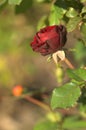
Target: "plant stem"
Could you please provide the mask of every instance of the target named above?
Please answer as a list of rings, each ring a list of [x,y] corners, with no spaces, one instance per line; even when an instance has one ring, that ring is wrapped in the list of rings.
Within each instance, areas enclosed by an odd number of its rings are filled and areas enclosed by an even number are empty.
[[[24,98],[29,101],[33,103],[34,104],[35,104],[48,111],[51,111],[51,108],[46,104],[42,102],[37,100],[34,98],[30,96],[25,96]]]
[[[69,61],[66,57],[63,61],[67,64],[70,69],[74,69],[75,68],[70,61]]]
[[[48,112],[52,113],[52,114],[55,119],[55,121],[58,121],[57,117],[53,110],[51,109],[49,105],[37,100],[37,99],[34,98],[30,96],[25,96],[24,98],[28,101],[33,103],[34,104],[38,105],[39,106]]]
[[[75,68],[72,64],[67,58],[66,59],[65,52],[64,51],[58,51],[53,54],[52,57],[55,63],[58,64],[58,61],[60,59],[60,61],[62,61],[66,63],[70,69],[74,69]],[[58,59],[58,58],[60,58]]]

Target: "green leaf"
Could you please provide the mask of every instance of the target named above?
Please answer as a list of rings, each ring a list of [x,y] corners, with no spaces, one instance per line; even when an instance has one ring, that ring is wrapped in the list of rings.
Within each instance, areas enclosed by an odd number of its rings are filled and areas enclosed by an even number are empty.
[[[58,128],[58,124],[54,122],[52,122],[48,120],[43,120],[45,121],[38,122],[35,127],[34,130],[60,130]]]
[[[86,2],[86,0],[79,0],[83,3]]]
[[[39,30],[44,27],[48,25],[48,17],[46,15],[44,16],[40,19],[38,23],[37,30]]]
[[[52,56],[51,55],[47,58],[47,62],[50,62],[52,60]]]
[[[24,0],[19,4],[21,5],[16,5],[15,11],[17,14],[26,12],[31,6],[32,8],[33,2],[33,0]]]
[[[82,34],[86,41],[86,23],[83,23],[81,26],[80,30]]]
[[[0,0],[0,5],[4,4],[7,0]]]
[[[53,109],[58,108],[63,108],[72,107],[74,104],[75,106],[75,104],[79,97],[81,92],[80,93],[80,88],[73,83],[71,82],[69,83],[68,83],[58,88],[54,89],[52,96],[51,102],[51,106]]]
[[[50,25],[60,24],[60,20],[61,20],[66,11],[66,10],[62,8],[55,5],[53,5],[51,9],[51,13],[49,17],[49,21]]]
[[[86,81],[86,69],[78,68],[80,69],[75,70],[75,72],[78,76],[79,74],[79,76],[82,80]]]
[[[81,113],[81,114],[85,114],[84,116],[86,117],[86,102],[84,105],[81,103],[79,105],[79,109]]]
[[[52,1],[50,0],[35,0],[40,3],[45,3],[43,2],[47,3],[50,3]]]
[[[86,81],[86,70],[81,68],[74,70],[68,69],[67,72],[71,78],[76,80],[77,81],[84,81],[82,80]]]
[[[78,13],[74,8],[70,7],[66,14],[67,17],[72,18],[76,17],[78,14]]]
[[[69,77],[77,81],[82,81],[84,79],[80,78],[80,77],[76,72],[75,74],[75,70],[67,69],[67,74],[68,72]]]
[[[82,9],[81,13],[86,13],[86,7],[85,5]]]
[[[40,3],[42,2],[45,2],[45,0],[35,0]]]
[[[79,11],[82,9],[83,5],[82,2],[81,4],[79,0],[56,0],[55,4],[59,7],[67,10],[71,7]]]
[[[84,120],[80,120],[74,117],[69,117],[65,119],[63,125],[64,130],[65,129],[76,130],[83,130],[81,129],[86,128],[86,121]]]
[[[10,4],[18,5],[23,1],[21,0],[8,0],[9,5]]]
[[[67,24],[66,27],[67,27],[67,31],[70,32],[72,31],[77,27],[81,20],[81,17],[73,17],[75,18],[71,18]]]
[[[85,46],[83,41],[81,40],[77,40],[77,42],[75,44],[75,49],[74,56],[76,60],[80,62],[80,64],[85,64],[86,62],[85,57],[86,59],[86,46]]]

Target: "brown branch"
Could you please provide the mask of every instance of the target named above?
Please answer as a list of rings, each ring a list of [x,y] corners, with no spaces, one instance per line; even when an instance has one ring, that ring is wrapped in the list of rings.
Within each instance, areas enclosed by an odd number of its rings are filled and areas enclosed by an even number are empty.
[[[51,111],[51,108],[46,104],[42,102],[37,100],[34,98],[30,96],[26,96],[23,98],[33,103],[34,104],[35,104],[48,111]]]
[[[75,68],[70,61],[69,61],[66,57],[63,61],[67,64],[70,69],[74,69]]]

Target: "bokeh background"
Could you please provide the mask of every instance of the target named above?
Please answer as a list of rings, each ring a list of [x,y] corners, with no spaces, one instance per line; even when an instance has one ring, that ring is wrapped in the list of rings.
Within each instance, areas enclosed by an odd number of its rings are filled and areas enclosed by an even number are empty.
[[[50,4],[48,0],[46,2],[42,3],[41,2],[43,1],[39,0],[25,0],[19,5],[14,6],[12,5],[8,5],[7,2],[1,5],[0,8],[0,130],[33,130],[35,123],[43,117],[44,113],[42,109],[35,105],[23,99],[21,99],[15,100],[12,95],[12,90],[14,86],[19,85],[23,86],[23,87],[27,92],[30,91],[45,91],[51,93],[51,90],[55,87],[59,85],[56,78],[55,73],[56,66],[53,61],[49,62],[47,62],[47,56],[45,57],[42,56],[33,52],[30,46],[30,42],[32,41],[33,37],[37,30],[37,25],[39,21],[39,20],[42,16],[49,15],[50,11],[51,3]],[[76,31],[68,34],[68,38],[67,43],[65,47],[70,48],[68,47],[73,47],[76,40],[77,34],[79,37],[79,34],[76,29]],[[72,59],[73,65],[78,66],[75,61],[74,58],[75,57],[71,52],[68,54],[68,58]],[[64,73],[65,77],[64,78],[64,82],[66,82],[69,80],[65,74]],[[78,47],[78,50],[81,49],[83,53],[83,47]],[[79,56],[77,57],[78,61],[81,62],[81,60]],[[80,55],[82,59],[84,54],[80,53]],[[66,67],[65,63],[64,66]]]
[[[32,130],[37,120],[43,116],[43,111],[38,107],[29,102],[22,99],[20,100],[14,100],[11,95],[12,95],[12,90],[16,85],[20,85],[24,87],[24,89],[27,88],[32,91],[37,90],[39,91],[42,87],[48,89],[54,87],[56,83],[55,84],[55,79],[53,75],[53,71],[51,63],[47,63],[46,58],[41,56],[40,55],[33,52],[30,46],[30,43],[33,37],[36,32],[38,22],[40,17],[45,14],[49,12],[49,7],[50,9],[49,3],[47,4],[43,4],[37,3],[31,0],[26,0],[25,4],[22,8],[22,11],[17,5],[16,7],[11,5],[5,4],[0,8],[0,121],[0,130]]]

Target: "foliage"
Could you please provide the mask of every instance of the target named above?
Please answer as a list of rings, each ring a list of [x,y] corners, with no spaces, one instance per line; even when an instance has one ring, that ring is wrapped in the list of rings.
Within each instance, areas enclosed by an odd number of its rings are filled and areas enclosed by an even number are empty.
[[[79,87],[75,84],[71,82],[66,84],[65,85],[58,88],[54,89],[52,97],[51,104],[52,108],[54,108],[59,107],[64,108],[72,106],[73,108],[73,106],[78,99],[80,95],[80,91]]]
[[[75,30],[77,28],[80,33],[81,37],[77,39],[77,42],[75,46],[75,50],[73,54],[78,62],[79,60],[84,67],[86,62],[86,54],[86,46],[85,48],[86,42],[86,26],[85,28],[86,20],[86,9],[84,1],[72,0],[57,0],[56,2],[52,4],[49,16],[46,16],[43,20],[42,17],[39,25],[38,23],[38,28],[45,27],[43,26],[58,24],[56,25],[63,24],[66,26],[67,30],[67,32],[71,32]],[[81,102],[82,105],[86,98],[85,96],[83,96],[83,92],[82,91],[84,87],[84,91],[86,91],[86,70],[84,68],[73,69],[75,70],[69,69],[68,68],[67,72],[71,80],[70,82],[63,85],[58,88],[55,88],[53,91],[51,101],[51,106],[53,109],[58,108],[66,108],[73,107],[77,104],[75,103]],[[85,121],[80,120],[76,119],[76,120],[72,117],[68,117],[64,122],[62,128],[65,129],[79,129],[86,128],[85,123]],[[48,21],[47,24],[46,23],[47,20]],[[86,94],[86,92],[84,92],[85,93],[84,95]],[[83,107],[84,109],[84,106]]]
[[[56,111],[52,116],[55,120],[48,119],[47,117],[42,121],[38,122],[34,128],[34,130],[77,130],[81,130],[86,128],[86,0],[51,0],[23,0],[0,0],[0,7],[1,13],[7,6],[11,6],[15,14],[19,14],[24,13],[27,15],[28,9],[29,9],[33,6],[39,4],[43,5],[45,3],[50,7],[50,11],[48,14],[44,14],[44,16],[42,16],[38,22],[37,30],[38,28],[38,30],[43,27],[50,25],[57,25],[62,24],[66,27],[69,34],[75,32],[73,31],[77,31],[79,35],[76,39],[73,54],[74,57],[76,62],[79,63],[75,69],[66,69],[67,75],[69,76],[70,80],[66,83],[61,83],[60,87],[57,87],[53,90],[51,100],[51,108],[54,109],[59,108],[64,109],[66,110],[71,108],[74,107],[77,109],[78,113],[76,116],[72,115],[67,116],[67,117],[62,115],[62,113],[55,118],[56,116]],[[3,30],[5,30],[7,26],[6,23],[10,27],[12,23],[10,22],[8,17],[4,18],[8,21],[3,25],[3,19],[0,15],[1,19],[0,26],[1,27],[0,32],[0,41],[2,44],[2,46],[0,46],[0,53],[6,52],[4,53],[10,52],[16,50],[16,45],[12,45],[11,43],[15,41],[15,37],[18,38],[18,32],[15,31],[15,28],[14,30],[8,29],[7,33]],[[0,60],[0,69],[2,77],[0,80],[2,80],[4,85],[9,84],[10,79],[12,74],[11,74],[5,66],[7,61],[5,61],[3,57],[0,57],[4,61]],[[5,70],[8,74],[8,76],[2,74]],[[15,54],[22,53],[21,49]],[[60,81],[62,82],[63,80],[63,76],[62,76]],[[11,13],[10,14],[11,18],[13,17]],[[29,70],[27,66],[26,71]],[[3,35],[4,35],[4,39],[2,40]],[[28,37],[26,40],[26,44],[28,42],[27,41]],[[60,118],[60,121],[56,119]],[[31,64],[32,70],[33,68]],[[25,31],[23,34],[26,33]],[[70,47],[69,50],[71,49],[72,50]]]

